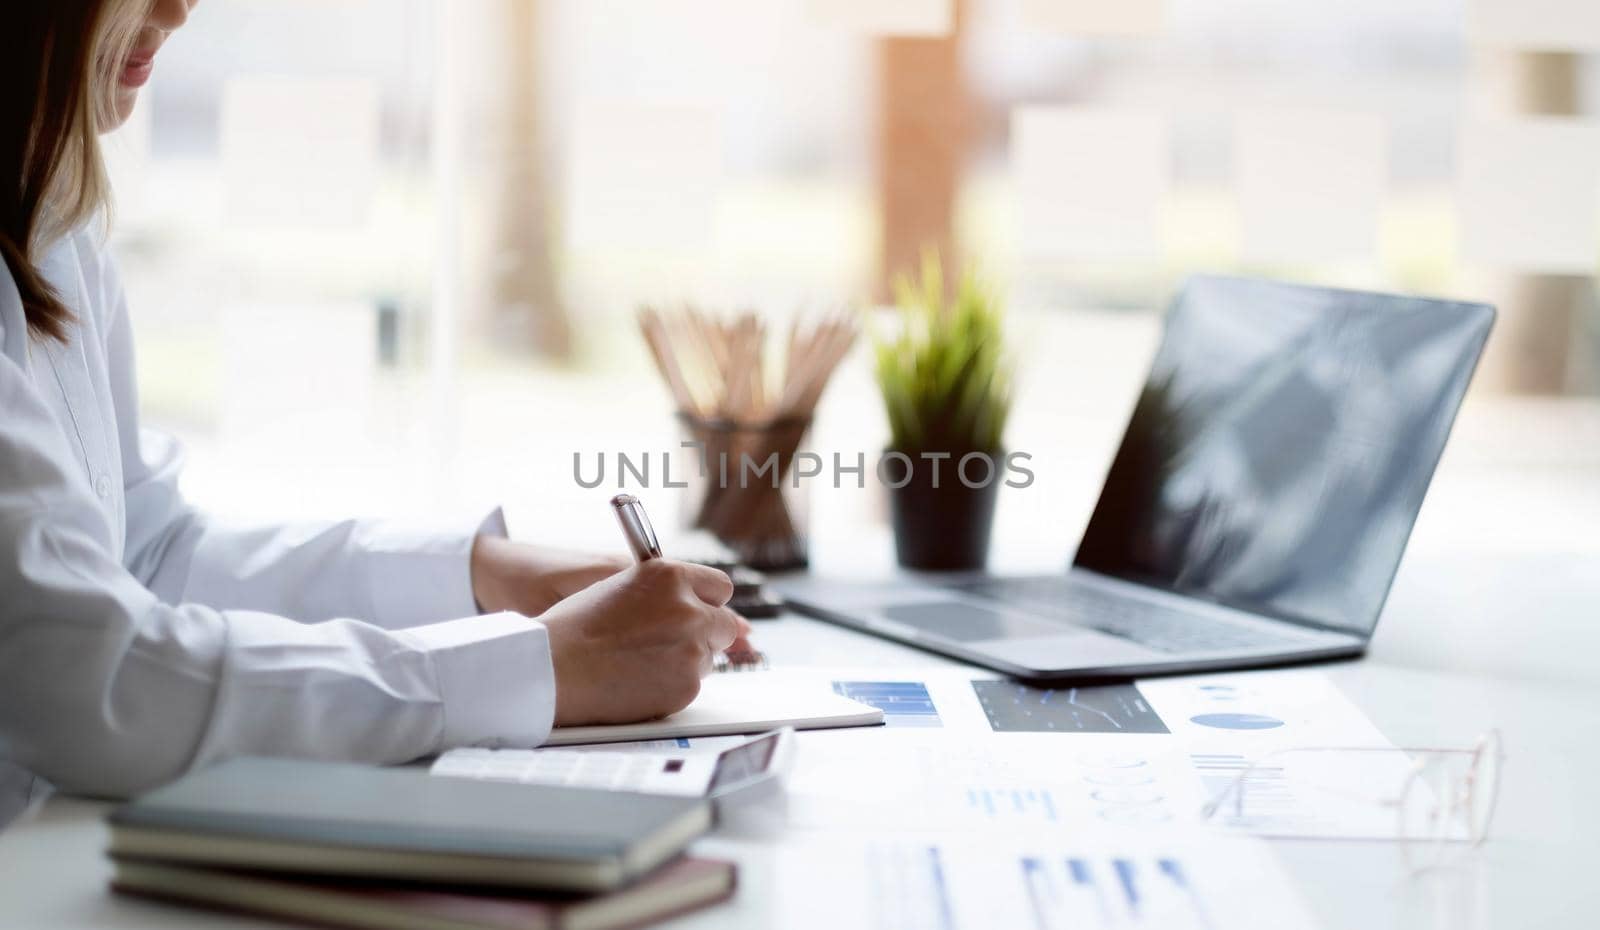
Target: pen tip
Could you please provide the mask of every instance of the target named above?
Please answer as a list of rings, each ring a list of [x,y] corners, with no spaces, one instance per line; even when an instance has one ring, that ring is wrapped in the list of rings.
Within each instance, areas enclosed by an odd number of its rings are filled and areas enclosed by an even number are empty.
[[[622,507],[637,503],[637,499],[634,495],[628,494],[619,494],[611,499],[611,505],[614,507]]]

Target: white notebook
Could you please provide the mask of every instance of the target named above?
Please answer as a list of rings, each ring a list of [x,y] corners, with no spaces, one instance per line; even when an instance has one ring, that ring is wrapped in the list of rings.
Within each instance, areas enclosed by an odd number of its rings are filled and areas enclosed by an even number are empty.
[[[689,707],[666,718],[639,724],[556,728],[544,745],[549,746],[749,734],[756,734],[787,726],[798,730],[840,728],[877,725],[883,723],[883,711],[833,693],[824,681],[780,672],[751,672],[714,675],[703,682],[700,694]]]

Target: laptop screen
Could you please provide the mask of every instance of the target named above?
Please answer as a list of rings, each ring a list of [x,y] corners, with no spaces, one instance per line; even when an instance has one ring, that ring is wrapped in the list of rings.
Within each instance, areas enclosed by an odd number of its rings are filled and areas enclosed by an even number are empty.
[[[1374,626],[1494,317],[1490,306],[1297,286],[1265,281],[1203,277],[1192,279],[1168,314],[1163,340],[1076,557],[1078,567],[1271,616],[1366,635]]]

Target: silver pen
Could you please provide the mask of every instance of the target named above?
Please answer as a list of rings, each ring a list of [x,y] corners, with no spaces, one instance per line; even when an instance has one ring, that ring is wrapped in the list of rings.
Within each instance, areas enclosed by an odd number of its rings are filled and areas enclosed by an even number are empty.
[[[646,512],[637,497],[627,494],[619,494],[610,501],[628,545],[636,561],[640,563],[664,557],[655,532]],[[713,671],[720,672],[741,667],[731,661],[726,653],[718,652],[713,657]],[[757,653],[763,668],[766,659]]]
[[[639,499],[630,494],[619,494],[610,501],[631,552],[637,562],[643,562],[663,557],[655,531]]]

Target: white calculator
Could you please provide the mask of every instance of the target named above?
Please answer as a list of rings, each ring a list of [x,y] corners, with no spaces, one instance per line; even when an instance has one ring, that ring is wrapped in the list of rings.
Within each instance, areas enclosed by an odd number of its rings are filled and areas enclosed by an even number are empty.
[[[526,750],[463,748],[447,751],[436,760],[429,772],[441,776],[706,798],[720,802],[763,795],[781,786],[781,779],[791,765],[795,741],[793,728],[783,728],[746,740],[721,751],[667,750],[656,748],[634,751],[610,749],[546,749]]]

